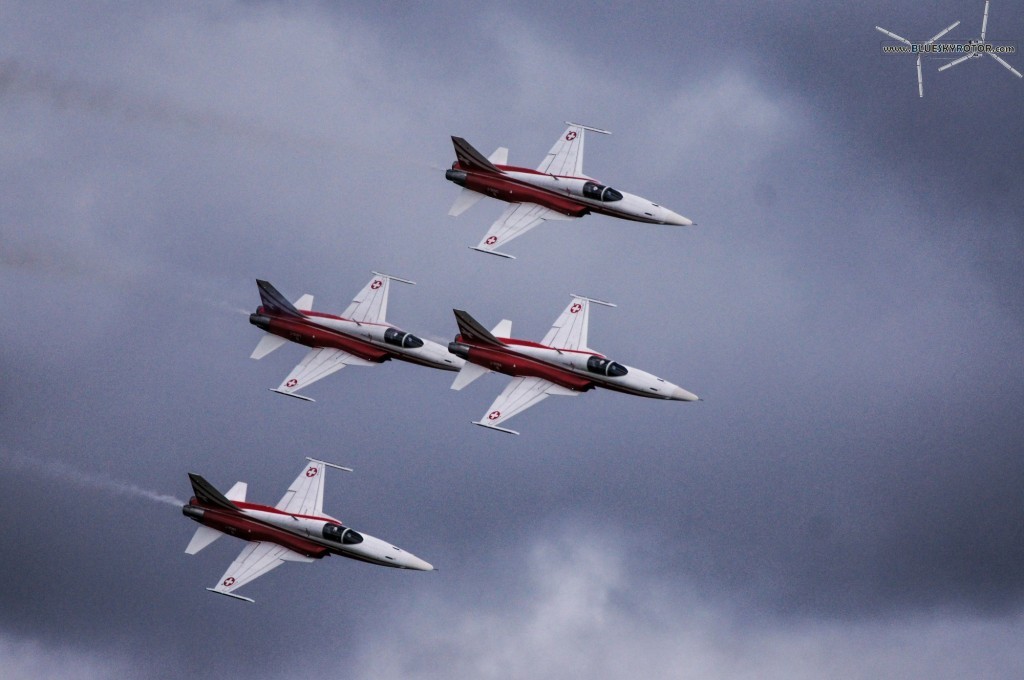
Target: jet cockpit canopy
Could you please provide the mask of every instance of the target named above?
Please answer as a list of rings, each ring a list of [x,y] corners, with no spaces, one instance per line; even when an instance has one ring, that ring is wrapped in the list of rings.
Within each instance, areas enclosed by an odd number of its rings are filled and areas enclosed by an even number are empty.
[[[622,365],[603,357],[595,356],[591,356],[587,361],[587,370],[593,373],[613,377],[620,377],[626,375],[629,371]]]
[[[599,200],[605,202],[612,202],[621,200],[623,196],[620,192],[610,187],[587,181],[583,186],[583,197],[595,200]]]
[[[360,534],[353,530],[340,525],[327,523],[322,529],[323,537],[329,540],[348,545],[358,544],[362,542],[363,538]]]

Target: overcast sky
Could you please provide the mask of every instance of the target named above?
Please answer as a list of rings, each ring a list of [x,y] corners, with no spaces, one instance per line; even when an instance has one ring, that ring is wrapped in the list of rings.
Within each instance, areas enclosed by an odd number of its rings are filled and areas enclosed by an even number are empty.
[[[978,37],[984,2],[750,3],[410,3],[385,11],[364,3],[66,3],[11,0],[0,5],[0,303],[4,326],[0,368],[0,667],[8,678],[350,677],[355,678],[1021,678],[1024,658],[1024,82],[987,57],[939,73],[940,58],[924,59],[924,100],[917,97],[913,55],[882,55],[876,24],[918,41],[961,19],[950,40]],[[452,308],[466,309],[488,327],[511,318],[515,336],[539,341],[575,292],[619,304],[592,308],[589,345],[616,360],[654,373],[704,397],[702,403],[660,402],[597,390],[573,399],[552,398],[512,420],[518,438],[472,426],[508,381],[494,373],[455,393],[451,374],[400,362],[347,369],[307,389],[315,404],[270,394],[306,351],[289,345],[257,362],[247,358],[262,334],[244,317],[258,305],[255,278],[271,280],[290,300],[311,292],[317,309],[340,314],[374,269],[418,282],[391,288],[389,322],[444,343],[456,334]],[[244,545],[228,537],[193,557],[183,552],[195,528],[173,502],[191,495],[186,472],[200,473],[222,490],[244,479],[252,502],[276,503],[309,454],[356,469],[327,475],[325,511],[432,562],[438,573],[401,572],[334,557],[312,565],[287,564],[244,588],[254,606],[206,593]],[[587,137],[585,172],[617,188],[650,198],[698,222],[691,228],[647,226],[599,216],[544,225],[513,243],[514,262],[470,251],[504,206],[486,199],[455,219],[446,214],[459,191],[443,178],[457,134],[486,154],[504,145],[513,164],[536,167],[569,120],[614,131]],[[987,38],[1024,42],[1024,14],[1018,2],[993,1]],[[1024,54],[1005,58],[1024,71]]]

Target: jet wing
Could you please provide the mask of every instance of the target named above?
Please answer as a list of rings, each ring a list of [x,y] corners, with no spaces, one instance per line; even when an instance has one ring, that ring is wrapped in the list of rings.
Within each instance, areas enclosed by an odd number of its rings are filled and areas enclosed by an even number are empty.
[[[211,591],[252,602],[252,599],[233,594],[233,591],[274,569],[285,561],[311,562],[315,559],[306,556],[274,543],[273,542],[249,542],[236,560],[232,563],[214,588],[207,588]]]
[[[610,303],[572,294],[572,302],[568,305],[542,340],[541,344],[558,349],[581,350],[587,350],[589,315],[589,304],[593,302],[608,306],[616,306]]]
[[[499,427],[502,422],[535,405],[550,395],[577,396],[578,392],[560,386],[544,379],[535,377],[515,377],[491,405],[486,416],[475,423],[482,426],[513,434],[520,434],[516,431]]]
[[[502,245],[523,234],[547,220],[567,220],[575,218],[549,209],[537,204],[529,203],[511,203],[497,220],[493,223],[485,236],[474,249],[480,251],[512,259],[515,257],[494,250],[497,246]]]
[[[313,348],[284,380],[279,387],[273,390],[278,393],[309,401],[313,399],[295,393],[298,389],[303,388],[343,368],[347,365],[360,365],[371,366],[375,364],[338,349],[330,348]]]
[[[343,317],[357,322],[380,323],[385,323],[390,280],[414,285],[414,282],[385,274],[373,272],[374,276],[357,295],[343,313]]]
[[[585,131],[589,130],[605,134],[611,134],[607,131],[573,123],[568,123],[569,126],[553,146],[537,169],[540,172],[553,175],[579,177],[587,177],[583,173],[582,167],[583,163],[584,137]]]
[[[308,465],[304,467],[275,508],[289,514],[321,516],[322,512],[324,489],[323,482],[326,463],[321,461],[309,460]]]

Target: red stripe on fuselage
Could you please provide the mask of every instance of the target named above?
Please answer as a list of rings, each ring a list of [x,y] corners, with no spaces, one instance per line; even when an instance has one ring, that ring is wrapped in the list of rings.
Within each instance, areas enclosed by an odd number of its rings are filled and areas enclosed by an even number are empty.
[[[499,174],[467,171],[467,177],[463,187],[506,202],[517,203],[532,203],[569,216],[580,217],[591,211],[592,207],[577,201],[568,196],[549,191]]]
[[[585,202],[575,197],[556,192],[508,177],[504,174],[486,173],[463,167],[457,161],[452,168],[468,173],[463,187],[508,202],[519,203],[524,202],[538,204],[560,213],[576,217],[580,217],[591,212],[628,220],[656,224],[662,224],[658,220],[640,215],[618,211],[604,203],[598,202]],[[496,166],[503,171],[510,171],[575,180],[596,181],[590,178],[552,175],[534,170],[512,166]]]
[[[466,343],[460,337],[455,340],[471,346],[466,360],[488,369],[515,377],[537,377],[576,391],[586,391],[595,386],[594,381],[563,368],[515,352],[492,346],[485,347]]]
[[[264,307],[260,307],[258,313],[269,316],[271,321],[266,331],[296,343],[315,348],[330,348],[342,350],[368,361],[383,362],[397,355],[376,346],[331,329],[326,328],[315,323],[290,317],[269,315]],[[318,315],[328,318],[340,318],[326,315]]]
[[[327,522],[337,522],[338,520],[329,517],[312,515],[289,513],[281,510],[275,507],[241,501],[231,501],[240,508],[250,510],[254,510],[306,519],[319,520]]]
[[[264,523],[244,515],[199,503],[192,503],[204,510],[203,518],[199,522],[223,533],[249,541],[269,541],[309,557],[321,558],[333,551],[326,547],[279,528]]]

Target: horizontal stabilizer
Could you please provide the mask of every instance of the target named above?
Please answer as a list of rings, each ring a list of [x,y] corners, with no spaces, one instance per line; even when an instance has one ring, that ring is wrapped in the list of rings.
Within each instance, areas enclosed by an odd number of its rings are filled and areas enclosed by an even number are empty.
[[[266,334],[260,341],[250,356],[250,358],[258,360],[262,358],[280,347],[287,342],[285,338],[276,335]]]
[[[464,340],[481,344],[496,346],[506,346],[488,331],[477,321],[473,317],[463,310],[453,310],[456,318],[460,333]]]
[[[452,390],[460,390],[482,376],[490,372],[490,370],[476,364],[467,361],[457,375],[451,387]]]
[[[448,213],[451,216],[457,216],[461,214],[481,200],[485,195],[468,189],[462,188]]]
[[[504,147],[498,147],[488,158],[488,160],[495,165],[508,165],[508,148]]]
[[[239,481],[225,494],[225,497],[232,502],[243,502],[246,500],[247,490],[247,483]]]
[[[197,530],[186,548],[185,552],[190,555],[194,555],[212,543],[224,534],[221,532],[206,526],[200,526]]]
[[[511,330],[512,324],[511,320],[502,319],[495,327],[491,329],[491,333],[495,336],[501,338],[511,338]]]
[[[459,163],[464,169],[468,169],[492,173],[500,174],[501,171],[463,138],[453,136],[452,140],[457,158]]]
[[[304,294],[297,300],[292,305],[300,311],[308,311],[312,310],[314,298],[313,294]]]
[[[262,280],[257,280],[257,284],[261,298],[262,306],[271,312],[281,315],[303,318],[301,312],[278,291],[273,285],[266,281]]]
[[[239,511],[240,509],[201,476],[193,473],[188,473],[193,489],[195,497],[203,503],[231,510]]]

